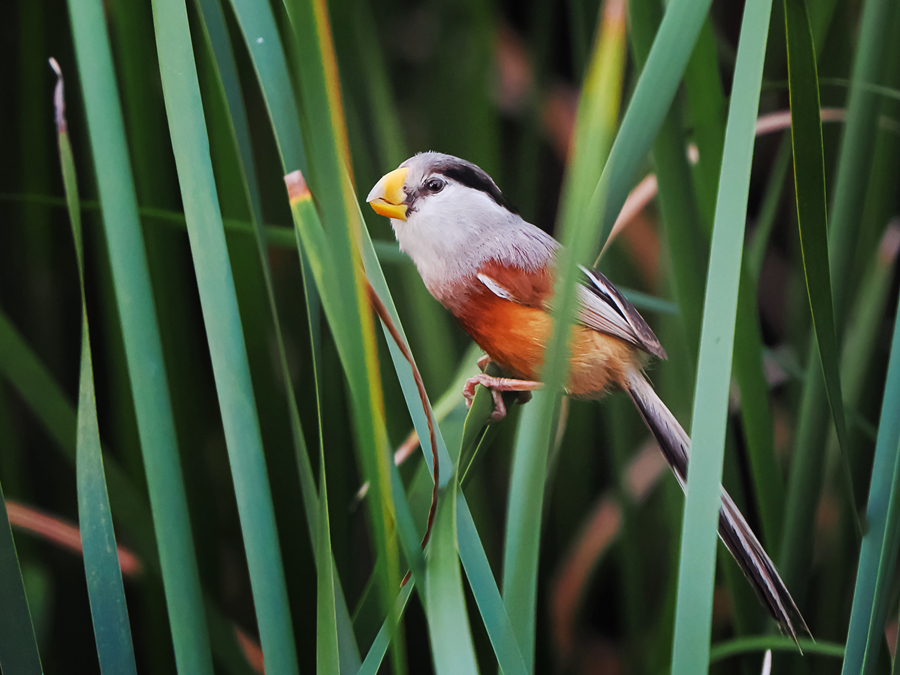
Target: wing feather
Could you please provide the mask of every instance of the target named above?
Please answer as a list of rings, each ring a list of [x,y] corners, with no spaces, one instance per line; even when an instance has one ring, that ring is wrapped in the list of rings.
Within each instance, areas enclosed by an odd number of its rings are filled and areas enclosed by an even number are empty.
[[[636,309],[615,287],[606,277],[597,271],[579,266],[589,284],[579,287],[579,298],[581,302],[580,320],[589,327],[621,338],[662,359],[666,359],[667,355],[653,332]]]
[[[579,311],[579,322],[594,330],[618,338],[665,360],[666,354],[655,335],[635,308],[601,273],[580,266],[583,277],[579,279],[578,289]],[[528,276],[521,270],[513,270],[495,264],[477,274],[477,278],[491,293],[503,299],[527,306],[552,308],[547,305],[547,298],[551,295],[550,275],[540,275],[533,284],[528,283]]]

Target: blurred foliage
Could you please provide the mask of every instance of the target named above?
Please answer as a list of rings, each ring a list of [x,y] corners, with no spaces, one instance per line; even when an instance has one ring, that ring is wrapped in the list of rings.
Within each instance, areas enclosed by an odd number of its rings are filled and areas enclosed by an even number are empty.
[[[823,107],[850,109],[852,96],[868,96],[846,147],[843,120],[821,127],[826,197],[847,193],[829,236],[836,334],[847,424],[847,457],[857,502],[847,510],[845,476],[825,394],[810,394],[820,373],[806,291],[786,130],[759,136],[753,154],[739,320],[755,340],[736,344],[734,387],[729,405],[724,480],[781,570],[818,642],[846,643],[860,550],[848,514],[866,509],[897,302],[896,258],[900,241],[900,10],[895,2],[831,0],[807,3]],[[97,178],[70,25],[70,6],[62,0],[13,0],[0,23],[0,152],[0,468],[3,498],[71,522],[78,522],[74,451],[81,345],[81,301],[53,122],[51,55],[66,73],[68,126],[82,199],[86,291],[98,416],[118,542],[142,558],[142,572],[124,577],[138,672],[174,672],[175,663],[154,538],[148,530],[149,495],[107,243],[98,208]],[[267,96],[232,4],[221,4],[246,114],[271,276],[286,361],[282,370],[266,275],[253,233],[254,211],[210,39],[200,1],[187,4],[213,169],[258,415],[300,673],[317,667],[317,592],[322,593],[322,533],[311,540],[284,379],[290,377],[313,476],[327,471],[327,519],[335,578],[346,602],[362,660],[386,616],[375,570],[389,566],[359,489],[370,476],[360,456],[359,420],[339,336],[315,303],[310,267],[301,268],[283,179],[289,159],[270,123]],[[579,99],[602,16],[600,0],[504,2],[333,0],[327,3],[342,104],[353,184],[360,201],[378,178],[414,152],[432,149],[464,157],[485,168],[528,220],[553,233],[573,136]],[[534,673],[663,673],[670,663],[683,502],[676,484],[646,449],[648,433],[625,395],[614,392],[603,403],[571,401],[557,447],[551,447],[537,579]],[[150,0],[109,0],[104,4],[168,381],[199,573],[217,672],[251,672],[233,651],[231,623],[258,644],[257,616],[214,373],[170,136]],[[689,430],[719,165],[743,6],[715,2],[691,60],[651,151],[636,158],[643,174],[658,172],[661,198],[640,211],[604,254],[600,268],[619,285],[677,303],[678,314],[642,309],[670,356],[648,372],[663,399]],[[375,242],[393,302],[440,419],[446,451],[458,453],[465,419],[458,374],[473,367],[468,338],[424,288],[412,264],[396,250],[389,224],[362,204],[364,224]],[[82,557],[13,518],[16,549],[43,666],[48,673],[99,671]],[[465,502],[500,588],[518,411],[492,431],[460,493],[438,516],[451,529]],[[712,642],[774,630],[724,553],[713,597]],[[309,138],[331,132],[311,123],[322,101],[310,95],[289,10],[306,2],[270,5],[285,52],[314,187],[319,158]],[[383,672],[429,673],[434,668],[430,617],[417,591],[410,598]],[[784,6],[772,4],[759,115],[789,109]],[[624,115],[667,2],[632,2],[620,116]],[[376,329],[387,448],[394,450],[408,437],[413,421],[386,342]],[[416,529],[423,530],[431,484],[420,452],[415,453],[384,486],[403,481]],[[888,672],[897,629],[899,581],[891,573],[877,583],[889,637],[863,646],[881,660],[869,672]],[[480,670],[493,671],[497,658],[471,581],[461,581]],[[841,660],[831,654],[775,657],[783,672],[839,673]],[[737,649],[712,672],[760,672],[761,654]],[[745,354],[757,375],[756,417],[741,408],[752,397],[738,361]],[[758,470],[757,439],[769,448],[769,474]],[[333,243],[329,206],[317,201],[324,190],[312,194]],[[700,147],[700,164],[685,162],[685,143]],[[875,50],[870,71],[859,70],[865,45]],[[880,4],[880,19],[862,20]],[[341,195],[339,178],[327,187]]]

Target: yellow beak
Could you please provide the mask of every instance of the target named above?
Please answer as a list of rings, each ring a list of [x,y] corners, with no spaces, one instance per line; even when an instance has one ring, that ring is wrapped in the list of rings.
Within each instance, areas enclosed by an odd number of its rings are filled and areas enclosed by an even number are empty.
[[[409,170],[405,167],[401,167],[383,176],[373,188],[367,197],[367,201],[378,214],[393,219],[406,220],[407,207],[404,203],[406,196],[403,190],[406,175]]]

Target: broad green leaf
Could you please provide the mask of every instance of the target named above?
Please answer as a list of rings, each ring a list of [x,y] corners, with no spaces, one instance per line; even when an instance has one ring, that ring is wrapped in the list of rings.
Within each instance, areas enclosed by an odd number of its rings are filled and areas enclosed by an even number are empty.
[[[339,636],[336,609],[335,586],[335,572],[331,544],[331,532],[328,513],[328,499],[325,466],[324,448],[320,449],[319,520],[318,530],[319,542],[316,553],[318,559],[317,568],[317,620],[316,625],[317,647],[317,672],[321,675],[331,675],[340,672]]]
[[[729,391],[747,203],[758,106],[772,0],[752,0],[745,5],[729,111],[710,257],[691,434],[692,456],[687,479],[687,495],[683,520],[672,671],[676,675],[708,671],[712,599],[715,571],[716,534],[721,498],[721,483]]]
[[[331,293],[336,297],[330,309],[323,296],[323,302],[348,380],[357,442],[354,447],[371,491],[368,511],[377,558],[382,561],[379,571],[379,597],[386,612],[391,612],[393,591],[400,579],[395,523],[396,518],[391,487],[390,455],[388,451],[373,321],[358,246],[363,226],[349,178],[352,174],[339,89],[339,78],[325,3],[308,0],[285,0],[285,6],[293,32],[304,121],[315,133],[305,134],[303,140],[309,161],[309,170],[303,172],[315,197],[324,230],[328,232],[327,248],[331,251],[329,272],[336,283],[325,288],[316,280],[320,294]],[[400,649],[392,651],[394,670],[404,672]],[[311,258],[315,253],[304,239],[303,244]],[[291,202],[296,196],[289,190]]]
[[[668,4],[645,66],[641,73],[604,167],[593,203],[600,211],[598,242],[605,242],[633,184],[637,172],[654,142],[679,86],[693,50],[694,45],[706,19],[711,0],[674,0]]]
[[[25,591],[15,544],[9,522],[5,499],[0,487],[0,601],[4,609],[0,614],[0,667],[3,671],[19,673],[26,675],[42,675],[43,671],[28,602]]]
[[[896,414],[900,406],[900,312],[896,317],[874,460],[866,515],[867,531],[863,538],[854,594],[843,671],[843,675],[873,673],[882,644],[891,584],[900,543],[900,417]]]
[[[832,285],[829,265],[824,158],[815,50],[805,0],[784,0],[790,91],[795,192],[803,264],[808,295],[828,399],[844,465],[844,476],[850,510],[854,515],[856,510],[839,371],[839,354],[831,293]],[[855,514],[852,520],[859,527]]]
[[[432,651],[436,672],[440,675],[453,675],[457,673],[478,673],[466,608],[456,544],[456,499],[457,483],[454,476],[446,489],[441,492],[434,524],[433,541],[427,563],[425,578],[426,596],[430,610],[428,614]]]
[[[55,60],[51,58],[51,64],[58,77],[54,98],[60,160],[78,266],[79,282],[82,311],[82,336],[77,430],[76,475],[80,534],[96,644],[101,671],[106,675],[133,674],[137,673],[123,583],[105,478],[96,405],[84,276],[85,276],[79,199],[73,153],[67,130],[62,72]]]
[[[583,88],[577,116],[572,160],[567,173],[559,216],[564,248],[557,257],[558,274],[554,292],[558,311],[552,337],[547,347],[542,368],[545,389],[535,393],[534,400],[522,413],[514,456],[508,507],[503,576],[503,599],[529,672],[534,670],[534,658],[538,559],[548,459],[559,396],[568,376],[568,340],[570,321],[576,310],[576,274],[579,264],[586,264],[600,240],[600,233],[595,226],[598,210],[593,202],[597,195],[600,164],[609,151],[615,132],[625,58],[625,26],[624,3],[613,1],[606,4]],[[605,191],[599,202],[604,203]]]
[[[280,673],[296,673],[298,669],[279,545],[246,351],[209,154],[209,147],[185,6],[177,0],[154,0],[153,7],[159,60],[168,119],[208,340],[241,523],[263,653],[268,668]]]
[[[458,551],[473,594],[502,671],[507,675],[517,674],[524,675],[527,671],[499,591],[462,490],[457,490],[456,497],[458,503],[456,508]],[[397,376],[400,380],[414,424],[420,438],[428,438],[427,425],[409,365],[397,346],[390,339],[388,343]],[[368,277],[373,287],[382,299],[401,337],[405,340],[404,332],[389,292],[368,232],[363,230],[362,253]],[[442,484],[446,484],[454,464],[460,461],[461,454],[452,459],[444,442],[441,429],[437,428],[438,453]],[[477,420],[477,403],[472,403],[476,412],[467,416],[462,450],[482,425]],[[402,539],[408,539],[407,529],[400,518],[403,503],[398,494],[394,499],[398,507],[398,527]],[[423,454],[430,473],[431,451],[423,444]],[[461,383],[452,389],[450,395],[457,399],[461,398]],[[475,396],[478,403],[491,398],[487,391]],[[410,565],[416,574],[417,559]],[[410,558],[409,544],[403,548]],[[474,363],[470,350],[467,356]]]
[[[796,652],[798,644],[785,636],[753,636],[743,637],[713,645],[710,651],[710,663],[720,661],[737,655],[754,652],[763,652],[767,650],[791,652]],[[800,639],[799,645],[805,655],[815,655],[838,658],[843,658],[845,649],[843,645],[831,642]]]
[[[68,5],[93,155],[122,328],[158,545],[178,671],[199,675],[212,674],[212,662],[181,470],[162,352],[129,160],[102,3],[98,0],[71,0]]]
[[[863,84],[877,81],[882,70],[890,31],[890,13],[896,4],[885,0],[867,0],[863,9],[857,50],[855,54],[851,79],[855,84],[851,87],[847,109],[847,119],[842,136],[832,197],[828,243],[831,276],[838,282],[831,290],[836,324],[841,325],[847,310],[847,302],[853,297],[847,284],[857,242],[857,225],[864,201],[870,173],[878,124],[879,97]],[[815,340],[811,340],[804,388],[799,409],[795,447],[790,467],[780,561],[783,579],[792,589],[795,599],[801,601],[808,582],[811,559],[811,535],[822,484],[821,449],[827,438],[827,427],[821,424],[828,400]]]

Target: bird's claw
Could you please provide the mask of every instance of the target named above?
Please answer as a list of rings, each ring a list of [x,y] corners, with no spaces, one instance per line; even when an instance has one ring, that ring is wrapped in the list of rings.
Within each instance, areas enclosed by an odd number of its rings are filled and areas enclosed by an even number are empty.
[[[517,392],[519,404],[523,404],[532,399],[531,391],[542,386],[537,382],[505,378],[492,377],[483,373],[467,379],[463,392],[469,409],[475,394],[476,386],[481,385],[488,388],[491,392],[495,407],[490,419],[490,423],[495,423],[501,420],[506,416],[507,410],[501,394],[506,391]]]
[[[481,384],[490,389],[495,406],[495,408],[491,415],[490,423],[496,423],[503,419],[506,415],[506,409],[501,392],[497,387],[477,377],[468,380],[464,391],[464,395],[466,399],[467,408],[471,408],[471,405],[476,385]],[[484,375],[486,375],[486,370],[491,361],[490,355],[484,354],[477,361],[477,365]]]
[[[496,378],[492,378],[483,374],[468,379],[463,390],[463,394],[466,401],[467,408],[471,408],[472,402],[474,398],[476,388],[479,384],[488,388],[491,393],[495,406],[494,410],[491,414],[490,423],[495,423],[500,421],[506,416],[507,412],[502,396],[501,390],[494,386]]]

